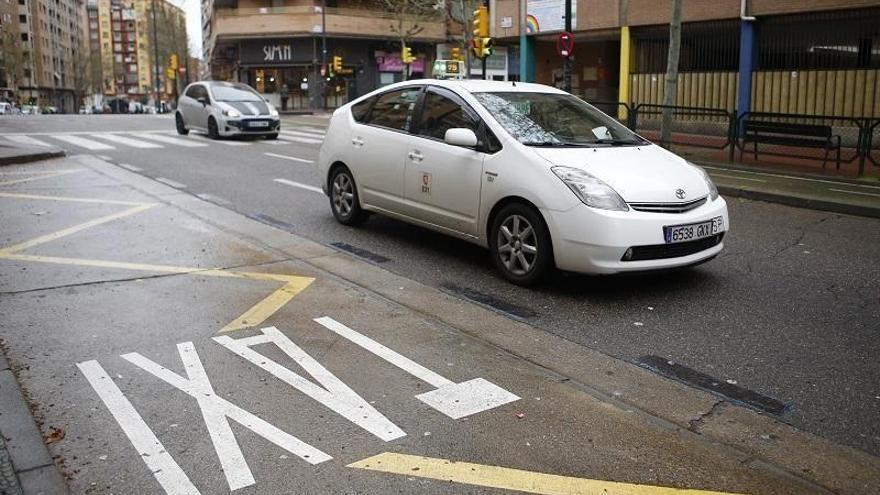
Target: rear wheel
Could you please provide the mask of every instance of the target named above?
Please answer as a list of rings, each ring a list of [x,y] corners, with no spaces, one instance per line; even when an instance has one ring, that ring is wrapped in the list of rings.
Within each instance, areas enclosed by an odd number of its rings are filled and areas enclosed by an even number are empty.
[[[331,209],[335,218],[341,223],[345,225],[355,225],[361,223],[366,217],[365,213],[360,206],[355,183],[350,171],[345,166],[341,166],[334,170],[330,180],[330,197]]]
[[[185,125],[182,115],[179,113],[177,113],[175,118],[176,124],[176,130],[179,135],[187,135],[189,132]]]
[[[216,120],[211,116],[208,121],[208,136],[212,139],[219,139],[220,135],[219,136],[219,131]]]
[[[526,286],[535,284],[548,274],[552,266],[552,247],[547,227],[540,214],[533,207],[520,203],[513,203],[504,207],[496,216],[490,231],[490,249],[494,264],[505,278],[514,284]]]

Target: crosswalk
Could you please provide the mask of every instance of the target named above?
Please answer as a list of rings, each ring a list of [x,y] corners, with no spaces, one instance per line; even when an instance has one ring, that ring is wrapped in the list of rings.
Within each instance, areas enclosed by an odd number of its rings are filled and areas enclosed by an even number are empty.
[[[109,151],[132,148],[136,150],[149,150],[170,147],[197,148],[214,145],[243,147],[247,146],[284,145],[319,145],[324,141],[325,131],[315,127],[298,127],[294,129],[282,129],[277,140],[235,140],[231,139],[211,140],[205,136],[193,133],[186,136],[176,135],[174,131],[124,131],[90,132],[86,131],[54,133],[50,132],[42,133],[37,132],[33,133],[9,134],[0,136],[0,145],[5,139],[8,143],[33,147],[72,147],[77,150],[98,151]]]

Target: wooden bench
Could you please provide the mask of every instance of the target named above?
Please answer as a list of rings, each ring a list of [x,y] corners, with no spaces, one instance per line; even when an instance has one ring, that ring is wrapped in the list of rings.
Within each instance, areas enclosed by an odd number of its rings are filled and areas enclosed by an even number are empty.
[[[780,122],[754,121],[747,120],[744,125],[744,134],[741,151],[745,148],[747,143],[754,143],[754,158],[758,159],[758,143],[787,146],[817,148],[826,150],[822,166],[825,167],[830,152],[836,149],[836,165],[839,170],[841,161],[841,136],[832,134],[832,127],[827,125],[796,124]]]

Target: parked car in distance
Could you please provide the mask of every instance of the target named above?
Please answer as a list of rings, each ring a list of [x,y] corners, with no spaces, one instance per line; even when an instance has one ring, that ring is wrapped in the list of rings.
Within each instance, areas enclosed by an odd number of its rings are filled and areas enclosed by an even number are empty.
[[[596,274],[646,271],[691,266],[714,258],[723,248],[723,238],[729,227],[726,203],[704,170],[641,137],[583,100],[553,87],[535,84],[472,80],[413,80],[386,86],[335,110],[319,153],[317,167],[334,216],[341,223],[351,226],[364,220],[366,212],[376,212],[488,247],[496,267],[507,280],[522,285],[534,284],[554,267],[568,271]]]
[[[31,115],[39,114],[40,113],[39,108],[33,105],[23,105],[21,108],[21,112],[22,114]]]
[[[6,102],[0,102],[0,115],[10,114],[13,113],[14,106],[10,103]]]
[[[176,129],[179,134],[187,134],[191,129],[206,133],[213,139],[230,136],[239,136],[250,135],[276,139],[280,128],[280,119],[277,110],[270,104],[255,90],[246,84],[216,81],[201,81],[189,85],[180,96],[175,114]]]

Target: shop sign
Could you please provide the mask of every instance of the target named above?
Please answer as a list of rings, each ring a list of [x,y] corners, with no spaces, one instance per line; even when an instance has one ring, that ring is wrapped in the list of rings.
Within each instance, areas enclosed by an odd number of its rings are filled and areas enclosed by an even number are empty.
[[[405,65],[401,59],[399,54],[391,54],[383,52],[376,52],[375,56],[379,73],[380,72],[401,72],[405,71]],[[414,60],[410,65],[410,72],[425,72],[425,59],[420,57]]]
[[[293,52],[291,46],[288,44],[276,44],[272,45],[264,45],[262,49],[264,56],[263,62],[287,62],[293,60]]]

